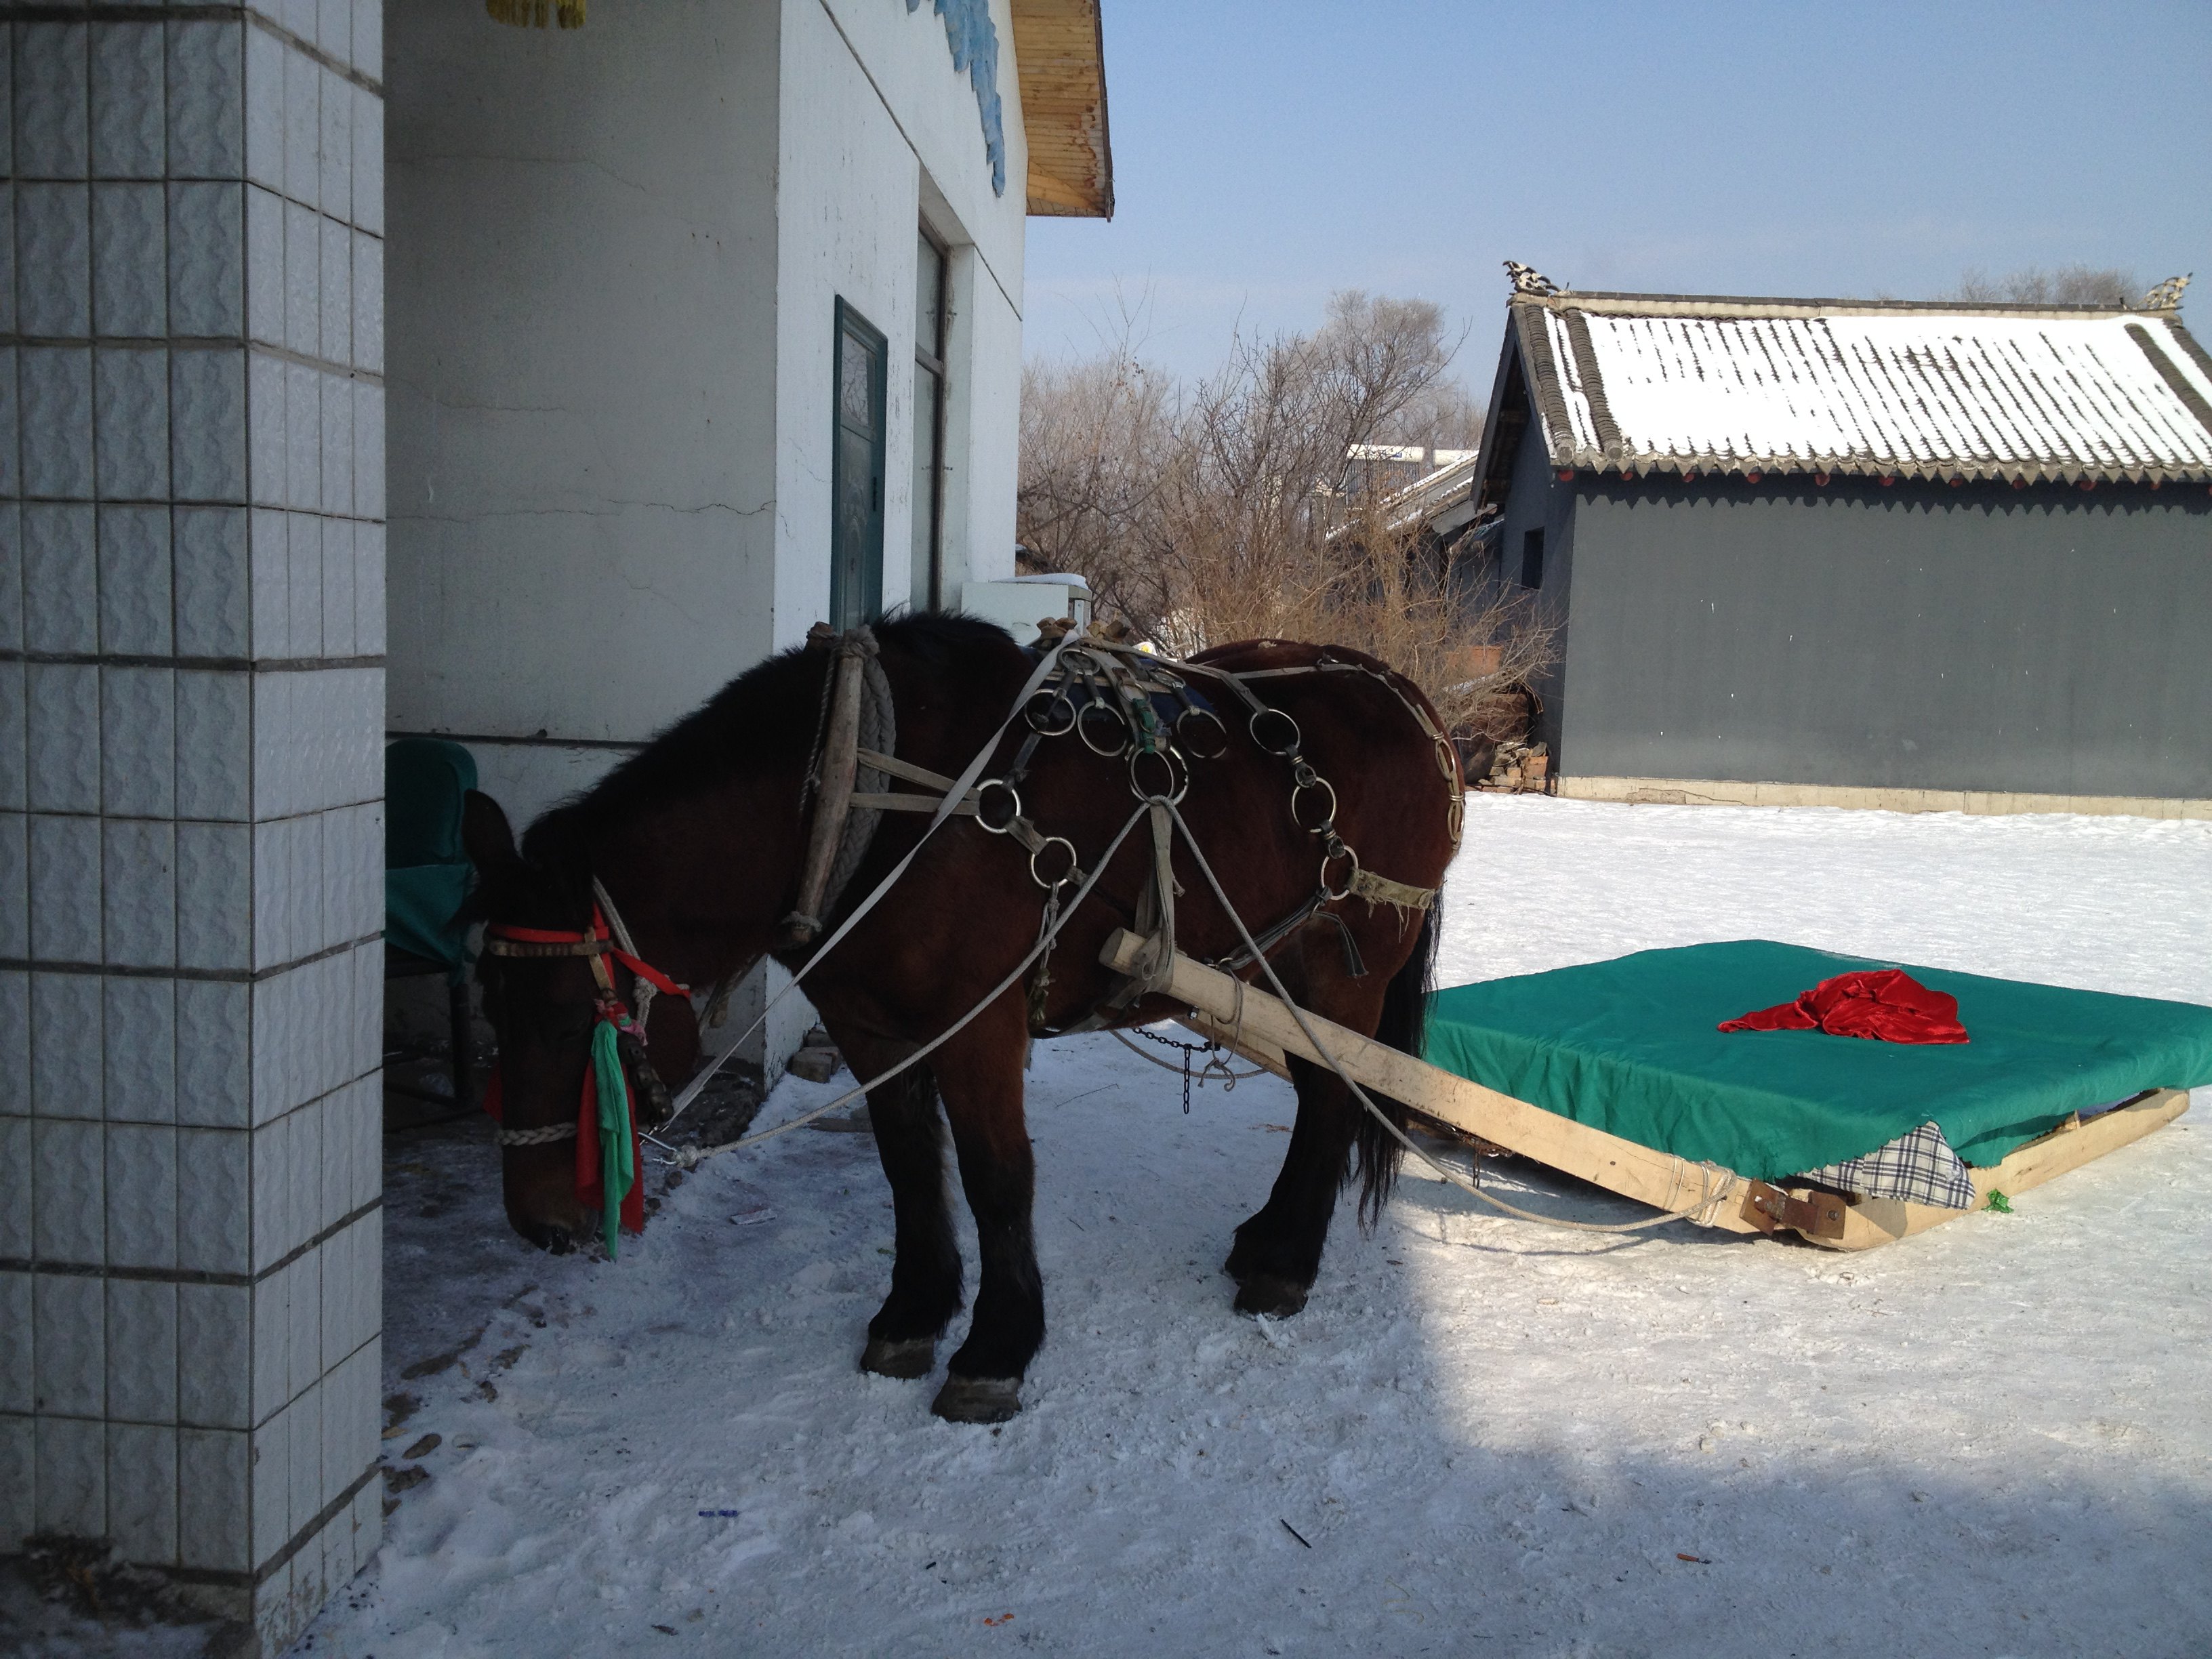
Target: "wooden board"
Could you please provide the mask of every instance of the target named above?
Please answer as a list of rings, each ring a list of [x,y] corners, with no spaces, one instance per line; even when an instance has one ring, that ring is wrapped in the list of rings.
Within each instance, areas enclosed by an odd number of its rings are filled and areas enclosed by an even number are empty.
[[[1455,1075],[1308,1012],[1305,1020],[1347,1073],[1363,1086],[1501,1147],[1657,1209],[1680,1210],[1717,1181],[1706,1167],[1601,1131]],[[1177,952],[1160,994],[1194,1010],[1183,1024],[1282,1076],[1290,1054],[1326,1065],[1286,1004]],[[2070,1123],[2021,1147],[1997,1166],[1973,1170],[1978,1200],[1995,1190],[2014,1196],[2153,1132],[2187,1109],[2188,1093],[2169,1088],[2083,1122]],[[1853,1200],[1846,1209],[1843,1237],[1810,1240],[1829,1249],[1863,1249],[1893,1242],[1972,1212],[1884,1200]],[[1116,930],[1102,952],[1102,962],[1120,973],[1140,969],[1149,941],[1128,930]],[[1741,1215],[1740,1197],[1731,1197],[1703,1224],[1741,1234],[1763,1231]],[[1722,1171],[1738,1195],[1750,1185],[1732,1172]]]

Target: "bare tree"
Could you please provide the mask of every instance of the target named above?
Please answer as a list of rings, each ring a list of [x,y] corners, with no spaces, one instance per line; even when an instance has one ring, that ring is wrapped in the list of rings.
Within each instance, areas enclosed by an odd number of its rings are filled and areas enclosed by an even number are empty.
[[[2142,293],[2133,271],[2121,267],[2094,267],[2075,262],[2048,270],[2032,264],[1996,277],[1978,267],[1966,270],[1954,293],[1946,297],[1973,303],[2008,302],[2036,305],[2093,305],[2118,307],[2133,304]]]
[[[1334,296],[1323,326],[1311,334],[1235,335],[1222,368],[1194,386],[1174,388],[1139,363],[1126,331],[1094,361],[1025,374],[1018,532],[1040,565],[1079,571],[1090,580],[1099,607],[1178,655],[1233,639],[1277,636],[1340,642],[1371,651],[1419,683],[1456,727],[1548,660],[1551,639],[1528,609],[1500,594],[1476,593],[1414,522],[1387,523],[1386,497],[1346,491],[1349,452],[1419,423],[1449,419],[1468,399],[1447,378],[1454,350],[1437,307],[1351,291]]]

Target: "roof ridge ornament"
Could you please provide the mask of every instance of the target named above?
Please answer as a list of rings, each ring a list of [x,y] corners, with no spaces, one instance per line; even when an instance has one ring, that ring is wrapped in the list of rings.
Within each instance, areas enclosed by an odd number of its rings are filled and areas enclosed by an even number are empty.
[[[2193,277],[2192,272],[2167,278],[2148,291],[2137,308],[2147,311],[2169,311],[2179,309],[2183,293]]]
[[[1553,296],[1561,292],[1561,289],[1550,279],[1532,267],[1511,259],[1502,261],[1510,279],[1514,295]]]

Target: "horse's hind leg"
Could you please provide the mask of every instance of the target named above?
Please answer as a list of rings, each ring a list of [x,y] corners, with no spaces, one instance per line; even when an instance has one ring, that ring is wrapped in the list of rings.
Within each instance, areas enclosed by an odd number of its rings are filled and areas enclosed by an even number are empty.
[[[1033,1243],[1034,1158],[1023,1110],[1024,1006],[1007,1000],[939,1054],[939,1073],[967,1198],[976,1224],[979,1245],[979,1281],[969,1337],[948,1361],[948,1378],[932,1406],[937,1414],[953,1421],[1002,1422],[1019,1412],[1018,1389],[1028,1363],[1042,1343],[1045,1328],[1041,1279]]]
[[[1239,1226],[1224,1271],[1239,1284],[1234,1306],[1240,1312],[1283,1317],[1302,1310],[1316,1277],[1358,1129],[1361,1108],[1334,1072],[1292,1055],[1289,1065],[1299,1102],[1290,1146],[1267,1204]],[[1380,1018],[1383,982],[1380,975],[1356,981],[1344,976],[1332,939],[1324,953],[1308,954],[1303,974],[1282,963],[1289,989],[1302,1005],[1355,1030],[1372,1031]]]
[[[947,1198],[935,1079],[927,1066],[915,1066],[870,1092],[868,1108],[878,1155],[891,1189],[895,1221],[895,1250],[890,1291],[871,1322],[860,1366],[877,1374],[908,1379],[924,1376],[933,1368],[937,1340],[962,1304],[962,1267]],[[896,1060],[896,1054],[853,1055],[855,1068],[881,1069]]]

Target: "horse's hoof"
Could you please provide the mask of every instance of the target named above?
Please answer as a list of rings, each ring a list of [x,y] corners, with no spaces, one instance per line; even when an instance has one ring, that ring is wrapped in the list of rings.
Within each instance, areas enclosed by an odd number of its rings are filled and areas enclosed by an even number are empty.
[[[1302,1310],[1307,1301],[1308,1288],[1278,1275],[1261,1273],[1241,1281],[1234,1304],[1236,1312],[1280,1318],[1292,1316]]]
[[[924,1337],[896,1341],[880,1338],[870,1338],[860,1362],[863,1371],[901,1380],[914,1380],[925,1376],[933,1369],[937,1346],[935,1339]]]
[[[1019,1412],[1020,1378],[974,1377],[950,1375],[932,1404],[932,1412],[946,1421],[980,1424],[999,1424],[1012,1419]]]

